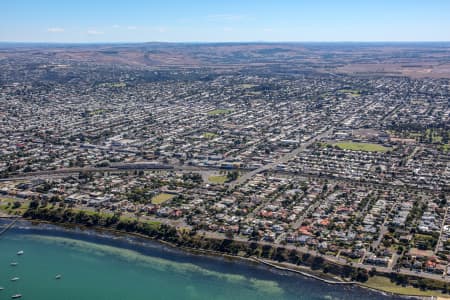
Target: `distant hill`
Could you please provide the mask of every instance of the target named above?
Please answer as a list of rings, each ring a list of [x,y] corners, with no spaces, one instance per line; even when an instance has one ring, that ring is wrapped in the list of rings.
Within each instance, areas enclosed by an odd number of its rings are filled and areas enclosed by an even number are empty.
[[[136,44],[39,44],[17,43],[0,43],[0,59],[7,59],[43,63],[59,64],[76,63],[94,63],[98,65],[108,65],[129,66],[141,68],[164,68],[168,67],[197,68],[201,67],[228,68],[264,67],[271,66],[278,67],[280,71],[284,69],[295,70],[312,70],[316,72],[338,74],[342,73],[363,76],[369,74],[375,74],[395,76],[428,77],[450,77],[450,43],[206,43],[169,43],[152,42]]]

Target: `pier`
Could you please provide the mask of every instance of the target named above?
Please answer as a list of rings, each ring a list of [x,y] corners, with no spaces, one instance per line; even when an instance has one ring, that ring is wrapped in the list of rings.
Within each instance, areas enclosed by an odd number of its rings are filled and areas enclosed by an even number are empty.
[[[0,237],[15,225],[15,223],[21,218],[19,217],[0,217],[0,219],[13,219],[11,223],[10,223],[4,228],[0,231]]]

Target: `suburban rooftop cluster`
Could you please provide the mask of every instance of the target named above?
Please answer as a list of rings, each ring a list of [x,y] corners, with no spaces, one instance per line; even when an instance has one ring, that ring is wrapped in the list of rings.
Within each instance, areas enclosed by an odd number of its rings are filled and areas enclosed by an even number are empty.
[[[448,200],[450,188],[450,81],[445,79],[369,76],[291,71],[253,67],[237,73],[218,68],[177,68],[153,70],[67,61],[50,63],[38,58],[33,67],[28,60],[0,59],[0,67],[13,76],[0,76],[0,207],[10,213],[28,208],[31,202],[39,202],[42,207],[60,207],[164,223],[180,228],[187,228],[208,236],[273,244],[325,256],[332,261],[368,269],[375,267],[407,274],[421,272],[423,277],[436,278],[450,274],[450,221]]]

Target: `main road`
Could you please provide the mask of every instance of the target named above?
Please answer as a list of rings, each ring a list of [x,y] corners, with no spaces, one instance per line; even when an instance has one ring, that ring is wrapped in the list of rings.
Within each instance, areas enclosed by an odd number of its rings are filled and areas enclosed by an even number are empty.
[[[365,111],[367,107],[368,107],[374,103],[374,101],[372,101],[358,108],[358,111],[350,115],[346,115],[341,118],[333,125],[329,125],[325,127],[321,130],[319,134],[311,138],[302,144],[291,152],[279,158],[273,162],[265,165],[259,168],[246,173],[233,182],[230,183],[228,189],[231,190],[235,187],[245,182],[257,174],[268,170],[273,169],[278,165],[286,162],[293,158],[303,151],[309,146],[319,140],[323,138],[327,137],[332,133],[336,126],[338,126],[344,121],[355,115],[358,115],[360,111]]]
[[[311,138],[292,151],[282,156],[274,161],[259,168],[246,173],[241,176],[236,180],[230,183],[228,189],[231,190],[235,187],[245,182],[257,174],[274,168],[278,165],[286,162],[290,160],[302,152],[308,147],[312,144],[321,139],[329,136],[333,131],[334,127],[327,127],[323,129],[323,132]]]

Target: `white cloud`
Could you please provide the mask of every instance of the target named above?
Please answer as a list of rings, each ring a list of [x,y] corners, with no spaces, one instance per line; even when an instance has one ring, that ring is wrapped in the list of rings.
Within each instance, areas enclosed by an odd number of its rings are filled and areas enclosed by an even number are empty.
[[[64,32],[64,29],[63,28],[55,27],[51,27],[53,28],[48,28],[47,31],[50,32],[55,33],[59,33]]]
[[[119,27],[121,26],[116,24],[111,27],[116,29],[119,28],[121,28]]]
[[[95,30],[89,30],[88,29],[87,34],[92,35],[99,35],[104,34],[104,32]]]
[[[127,26],[127,29],[130,30],[135,30],[138,28],[135,26]]]
[[[229,27],[224,27],[223,30],[225,32],[229,32],[233,31],[233,28]]]

